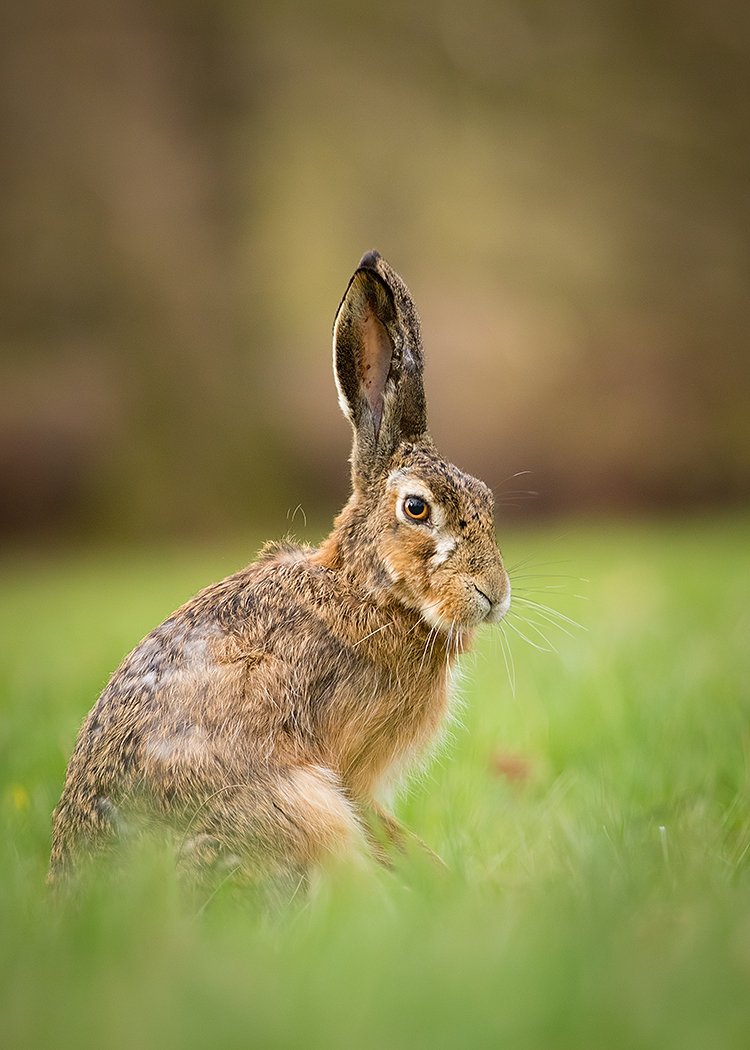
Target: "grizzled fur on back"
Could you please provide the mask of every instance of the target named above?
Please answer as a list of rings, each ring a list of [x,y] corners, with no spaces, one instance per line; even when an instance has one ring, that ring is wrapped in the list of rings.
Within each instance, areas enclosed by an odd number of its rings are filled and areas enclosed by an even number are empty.
[[[428,434],[419,319],[405,284],[376,252],[366,254],[352,277],[334,321],[334,373],[342,409],[353,426],[352,495],[320,548],[281,543],[267,545],[253,564],[201,592],[146,636],[116,671],[81,728],[54,818],[50,877],[70,869],[82,855],[105,848],[145,822],[177,832],[181,864],[198,871],[227,860],[253,879],[303,878],[333,857],[386,859],[387,843],[401,848],[409,835],[384,806],[396,782],[429,749],[449,711],[451,669],[480,624],[498,622],[509,608],[510,586],[495,542],[492,497],[486,486],[440,458]]]

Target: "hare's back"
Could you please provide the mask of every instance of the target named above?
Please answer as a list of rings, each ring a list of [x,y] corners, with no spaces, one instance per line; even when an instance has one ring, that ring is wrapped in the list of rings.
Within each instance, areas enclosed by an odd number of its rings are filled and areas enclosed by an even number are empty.
[[[340,646],[316,608],[329,607],[330,596],[321,595],[315,575],[298,558],[298,563],[265,559],[202,591],[146,636],[118,668],[83,726],[77,750],[85,753],[90,764],[101,767],[103,775],[113,767],[141,778],[191,768],[198,773],[220,766],[243,769],[260,757],[266,762],[274,753],[300,741],[290,741],[290,733],[314,735],[307,698],[323,690],[325,677],[341,659]]]

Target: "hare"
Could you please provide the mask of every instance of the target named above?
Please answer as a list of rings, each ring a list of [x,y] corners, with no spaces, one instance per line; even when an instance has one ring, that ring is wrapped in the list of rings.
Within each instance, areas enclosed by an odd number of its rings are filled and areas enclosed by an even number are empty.
[[[353,427],[352,494],[319,548],[283,542],[267,544],[254,563],[196,595],[145,637],[116,671],[81,728],[54,817],[50,879],[74,867],[77,858],[116,841],[136,814],[153,825],[177,830],[181,856],[193,858],[198,869],[223,857],[261,878],[306,878],[336,858],[386,858],[408,841],[408,833],[383,804],[401,777],[428,749],[449,712],[452,667],[480,624],[499,622],[509,609],[511,588],[495,538],[492,495],[486,485],[441,459],[427,431],[420,322],[407,287],[381,256],[373,250],[362,257],[338,309],[333,328],[334,373],[341,408]]]

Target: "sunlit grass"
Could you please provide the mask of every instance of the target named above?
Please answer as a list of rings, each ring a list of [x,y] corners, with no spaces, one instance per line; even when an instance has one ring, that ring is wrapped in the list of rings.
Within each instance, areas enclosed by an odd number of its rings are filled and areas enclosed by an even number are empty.
[[[229,888],[208,900],[185,897],[159,850],[142,852],[119,879],[95,878],[74,903],[48,900],[44,885],[50,818],[78,724],[121,657],[145,632],[199,587],[249,559],[253,543],[244,550],[105,553],[3,562],[0,671],[0,1045],[11,1047],[332,1047],[435,1046],[745,1048],[750,1034],[750,613],[750,520],[738,519],[654,527],[631,525],[572,527],[502,537],[519,595],[541,601],[582,627],[517,603],[527,622],[511,621],[546,653],[506,630],[514,661],[514,694],[497,634],[487,631],[466,665],[462,705],[445,749],[399,805],[400,815],[447,859],[447,874],[410,857],[397,873],[352,882],[340,874],[311,901],[296,900],[279,914],[263,914]]]

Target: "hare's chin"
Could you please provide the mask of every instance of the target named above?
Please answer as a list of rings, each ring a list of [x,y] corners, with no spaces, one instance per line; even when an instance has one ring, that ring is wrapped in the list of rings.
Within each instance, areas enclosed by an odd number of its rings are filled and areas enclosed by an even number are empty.
[[[477,626],[484,621],[485,617],[481,611],[477,610],[474,615],[454,616],[445,616],[433,602],[422,607],[421,615],[425,622],[433,629],[444,632],[468,630]]]
[[[424,621],[432,628],[436,630],[448,631],[451,628],[453,621],[441,615],[438,610],[431,606],[426,606],[421,609],[421,614]]]

